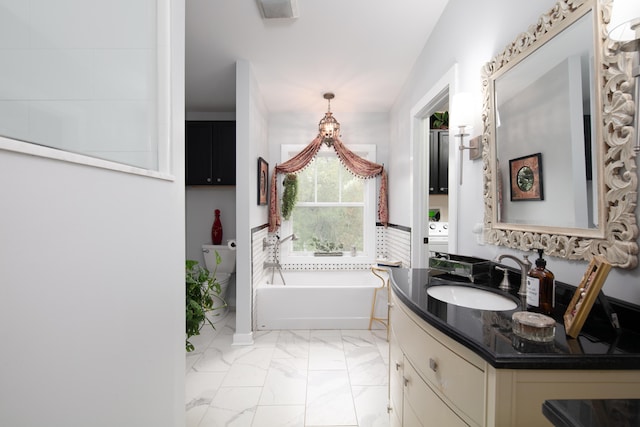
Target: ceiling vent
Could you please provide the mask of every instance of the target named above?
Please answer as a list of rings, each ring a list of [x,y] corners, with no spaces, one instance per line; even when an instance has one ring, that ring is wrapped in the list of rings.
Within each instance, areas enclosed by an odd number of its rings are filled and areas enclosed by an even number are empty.
[[[297,0],[258,0],[258,3],[263,19],[292,19],[298,17],[298,11]]]

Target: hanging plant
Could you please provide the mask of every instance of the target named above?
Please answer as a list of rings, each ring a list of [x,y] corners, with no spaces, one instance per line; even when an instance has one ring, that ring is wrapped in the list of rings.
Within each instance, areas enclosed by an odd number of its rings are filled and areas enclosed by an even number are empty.
[[[282,215],[285,220],[289,220],[291,216],[293,210],[297,201],[298,185],[297,176],[294,174],[287,174],[284,179],[283,182],[284,189],[282,199],[282,210],[281,208]]]

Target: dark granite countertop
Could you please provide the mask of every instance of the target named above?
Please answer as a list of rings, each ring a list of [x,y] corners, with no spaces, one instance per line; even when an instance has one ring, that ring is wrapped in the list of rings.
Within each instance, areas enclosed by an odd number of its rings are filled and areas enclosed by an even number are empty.
[[[578,399],[574,400],[548,400],[544,402],[542,409],[543,415],[557,427],[632,427],[640,425],[640,399],[613,399],[585,400]]]
[[[467,280],[434,270],[419,269],[390,268],[392,289],[401,301],[429,324],[479,355],[495,368],[512,369],[596,369],[601,370],[640,369],[640,311],[639,307],[608,299],[620,319],[621,328],[617,330],[607,320],[604,309],[595,304],[577,340],[566,336],[562,316],[576,288],[557,282],[556,287],[556,307],[552,316],[556,321],[555,339],[552,343],[538,344],[517,337],[511,330],[511,315],[522,308],[516,292],[506,293],[497,288],[499,281],[489,276],[484,280],[463,284],[490,290],[512,298],[520,304],[516,309],[508,311],[490,311],[467,308],[445,303],[428,295],[428,287]]]

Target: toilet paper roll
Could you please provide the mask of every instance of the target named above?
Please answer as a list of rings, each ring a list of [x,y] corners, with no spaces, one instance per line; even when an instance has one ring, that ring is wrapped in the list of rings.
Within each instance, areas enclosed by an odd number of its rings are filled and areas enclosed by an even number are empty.
[[[228,248],[231,250],[235,251],[236,249],[236,241],[234,240],[228,240],[227,243]]]

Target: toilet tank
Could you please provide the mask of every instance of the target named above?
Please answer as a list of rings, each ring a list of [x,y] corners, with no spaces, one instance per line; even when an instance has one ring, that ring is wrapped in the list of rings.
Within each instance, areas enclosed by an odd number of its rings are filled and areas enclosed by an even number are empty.
[[[234,273],[236,269],[236,251],[231,249],[225,245],[202,245],[203,252],[206,268],[211,272],[216,272],[216,274],[225,273]],[[218,253],[221,259],[221,263],[216,267],[216,252]]]

